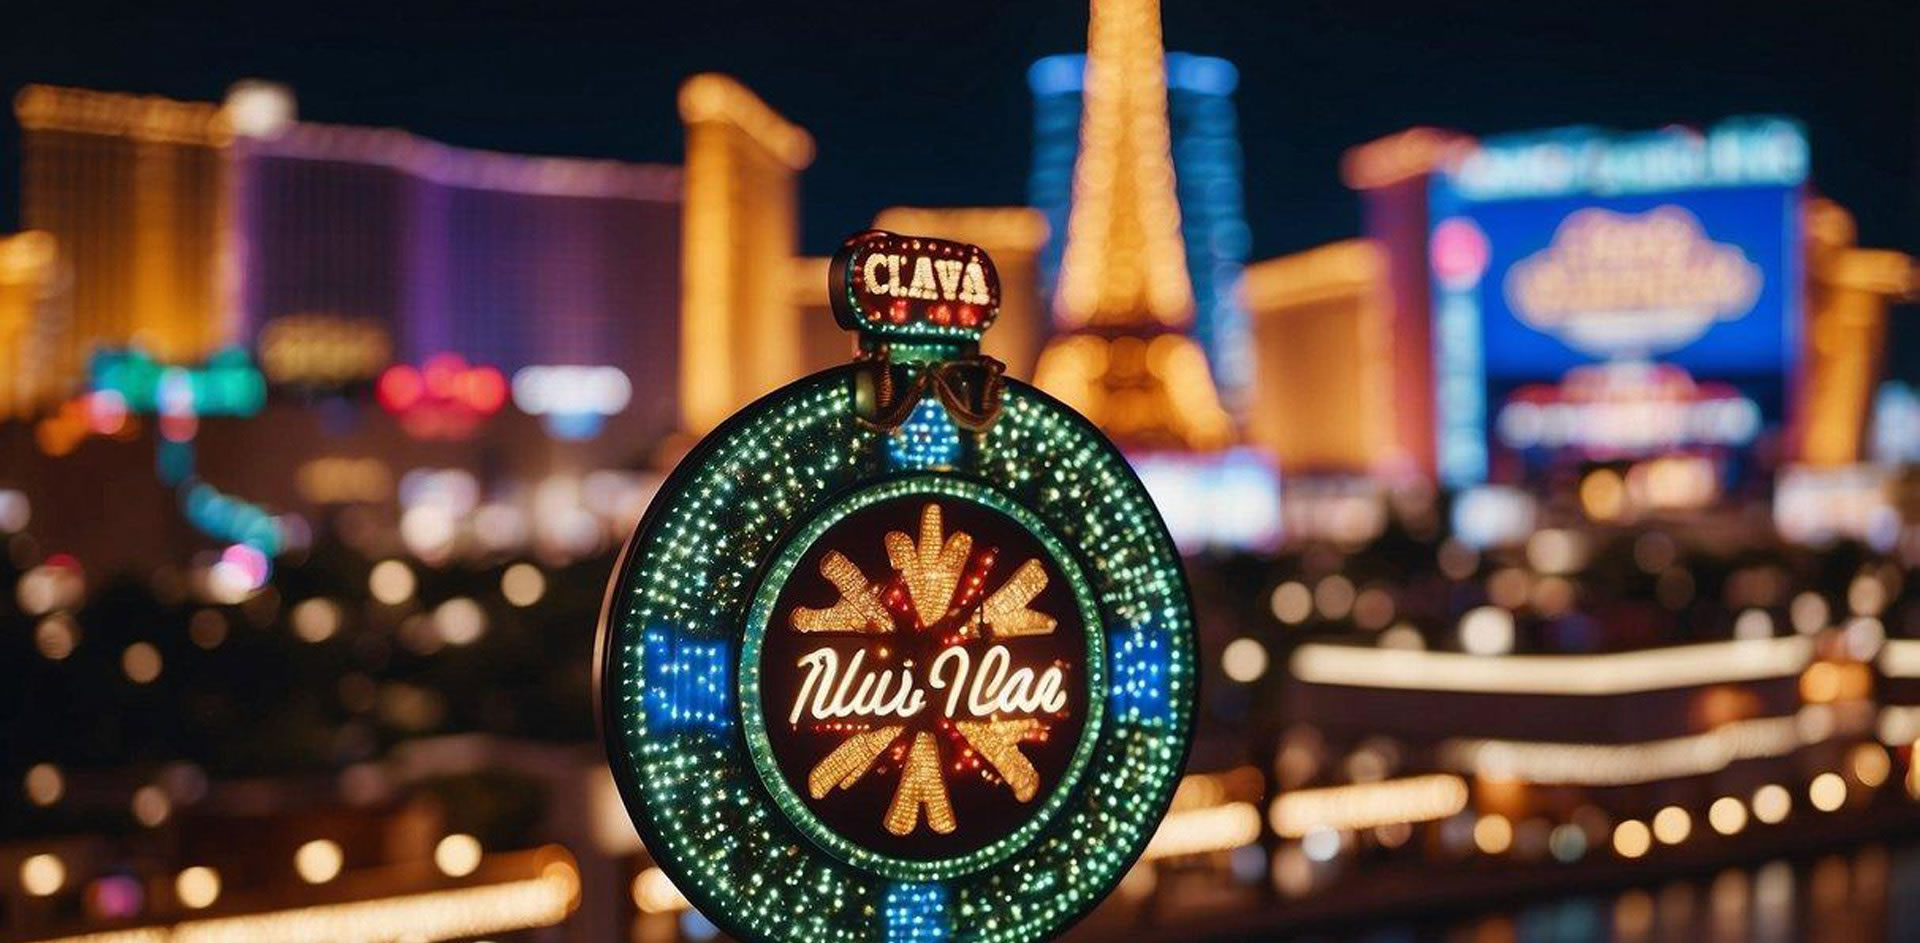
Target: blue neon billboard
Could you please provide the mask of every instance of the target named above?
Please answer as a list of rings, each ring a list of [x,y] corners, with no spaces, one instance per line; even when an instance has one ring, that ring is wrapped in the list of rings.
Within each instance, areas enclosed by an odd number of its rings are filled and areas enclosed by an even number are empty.
[[[1776,118],[1741,118],[1701,132],[1679,129],[1624,135],[1580,128],[1488,139],[1459,155],[1432,178],[1428,256],[1433,281],[1438,463],[1442,482],[1453,487],[1518,478],[1569,450],[1594,458],[1627,457],[1684,449],[1717,449],[1736,454],[1784,426],[1802,340],[1801,200],[1807,165],[1806,138],[1795,122]]]

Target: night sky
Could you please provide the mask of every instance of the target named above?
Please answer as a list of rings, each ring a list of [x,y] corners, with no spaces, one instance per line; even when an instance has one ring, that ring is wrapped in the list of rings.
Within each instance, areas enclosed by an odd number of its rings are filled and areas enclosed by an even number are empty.
[[[448,143],[513,151],[678,163],[683,147],[672,96],[681,79],[702,69],[731,72],[816,136],[820,157],[804,178],[804,249],[823,254],[885,206],[1024,203],[1031,137],[1025,66],[1040,55],[1084,49],[1086,13],[1083,3],[639,3],[587,8],[554,3],[318,4],[301,13],[262,4],[217,6],[101,5],[55,1],[12,4],[0,33],[0,85],[9,95],[30,80],[214,101],[234,79],[256,75],[288,83],[297,94],[303,119],[401,127]],[[1358,207],[1338,181],[1337,158],[1345,147],[1418,123],[1486,133],[1580,123],[1634,129],[1763,111],[1796,115],[1810,127],[1816,185],[1859,215],[1863,243],[1920,250],[1919,6],[1910,2],[1676,2],[1403,4],[1173,0],[1165,13],[1168,48],[1224,56],[1241,67],[1239,101],[1256,260],[1357,233]],[[10,119],[0,123],[0,179],[18,180],[18,131]],[[0,231],[17,226],[17,186],[0,186]]]

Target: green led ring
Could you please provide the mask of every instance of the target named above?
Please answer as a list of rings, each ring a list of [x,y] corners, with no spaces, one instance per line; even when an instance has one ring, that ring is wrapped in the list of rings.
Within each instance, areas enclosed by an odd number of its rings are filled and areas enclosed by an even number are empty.
[[[616,784],[648,851],[684,895],[722,930],[737,939],[845,943],[889,939],[962,939],[1010,943],[1054,936],[1093,909],[1137,860],[1171,800],[1191,739],[1197,681],[1193,618],[1178,555],[1144,488],[1115,448],[1091,423],[1031,386],[1009,381],[999,421],[983,434],[969,434],[951,466],[903,472],[889,452],[890,436],[861,422],[855,412],[853,367],[841,367],[800,380],[743,409],[700,442],[666,481],[622,554],[601,617],[597,678],[603,731]],[[894,876],[828,851],[779,801],[754,758],[740,680],[755,601],[770,569],[811,523],[888,481],[974,492],[1011,509],[1049,544],[1103,636],[1088,661],[1099,668],[1099,716],[1085,726],[1074,779],[1055,791],[1060,803],[1022,841],[952,868]]]

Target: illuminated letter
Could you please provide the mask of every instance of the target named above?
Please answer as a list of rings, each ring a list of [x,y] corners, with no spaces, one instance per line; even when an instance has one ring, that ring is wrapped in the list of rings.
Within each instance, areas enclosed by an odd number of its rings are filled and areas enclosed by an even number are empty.
[[[956,714],[959,700],[971,667],[971,655],[963,648],[956,646],[942,651],[935,659],[931,667],[929,682],[936,689],[948,689],[949,693],[944,710],[945,716],[952,717]],[[957,666],[950,682],[942,679],[942,668],[949,661],[957,662]]]
[[[939,296],[932,268],[931,260],[925,256],[920,256],[915,259],[912,281],[906,293],[910,297],[927,300],[937,300]]]
[[[886,257],[879,253],[874,253],[867,256],[862,267],[863,281],[867,292],[874,293],[882,293],[883,289],[879,280],[879,269],[884,263]]]
[[[855,652],[839,682],[833,694],[832,699],[824,716],[816,711],[816,716],[824,718],[848,716],[854,712],[848,704],[848,692],[854,678],[860,671],[865,655],[865,650]]]
[[[914,686],[910,671],[900,668],[897,673],[898,689],[892,687],[897,675],[892,671],[883,671],[863,679],[852,706],[856,715],[882,717],[892,714],[905,718],[917,714],[924,705],[924,694]]]
[[[914,681],[910,670],[902,668],[900,672],[902,681],[901,688],[890,708],[898,717],[907,718],[917,715],[926,705],[926,695]]]
[[[1033,703],[1041,711],[1049,713],[1058,713],[1066,707],[1067,696],[1064,690],[1064,671],[1058,666],[1052,666],[1041,675],[1039,684],[1035,689]]]
[[[958,292],[963,264],[957,259],[941,259],[934,262],[940,286],[940,297],[946,300],[954,300]]]
[[[962,286],[960,300],[970,304],[986,305],[992,302],[981,265],[976,261],[969,261],[964,268],[964,282]]]
[[[994,698],[1002,689],[1007,674],[1010,656],[1005,646],[997,645],[991,647],[983,658],[980,672],[973,681],[968,700],[969,711],[976,716],[988,716],[995,712]]]
[[[831,648],[820,648],[798,660],[795,666],[807,668],[807,674],[790,713],[790,724],[797,724],[810,691],[814,698],[812,713],[817,718],[822,717],[827,688],[832,685],[837,666],[837,655]]]
[[[993,698],[995,709],[1000,712],[1010,713],[1019,712],[1032,712],[1038,704],[1033,695],[1034,675],[1030,667],[1022,667],[1013,671],[1004,687]]]

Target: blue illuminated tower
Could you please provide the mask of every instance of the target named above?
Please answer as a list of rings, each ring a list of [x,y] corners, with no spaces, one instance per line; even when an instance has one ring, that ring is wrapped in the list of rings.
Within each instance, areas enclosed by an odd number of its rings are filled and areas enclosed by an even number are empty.
[[[1237,68],[1223,59],[1174,52],[1166,55],[1169,118],[1183,241],[1195,305],[1192,333],[1205,351],[1224,404],[1237,411],[1242,402],[1251,367],[1246,315],[1233,292],[1251,247],[1241,182],[1243,162],[1232,95],[1237,85]],[[1080,136],[1085,54],[1068,54],[1040,58],[1029,70],[1029,84],[1035,97],[1035,147],[1029,188],[1031,204],[1046,214],[1051,232],[1041,258],[1042,296],[1052,297],[1065,243]]]

